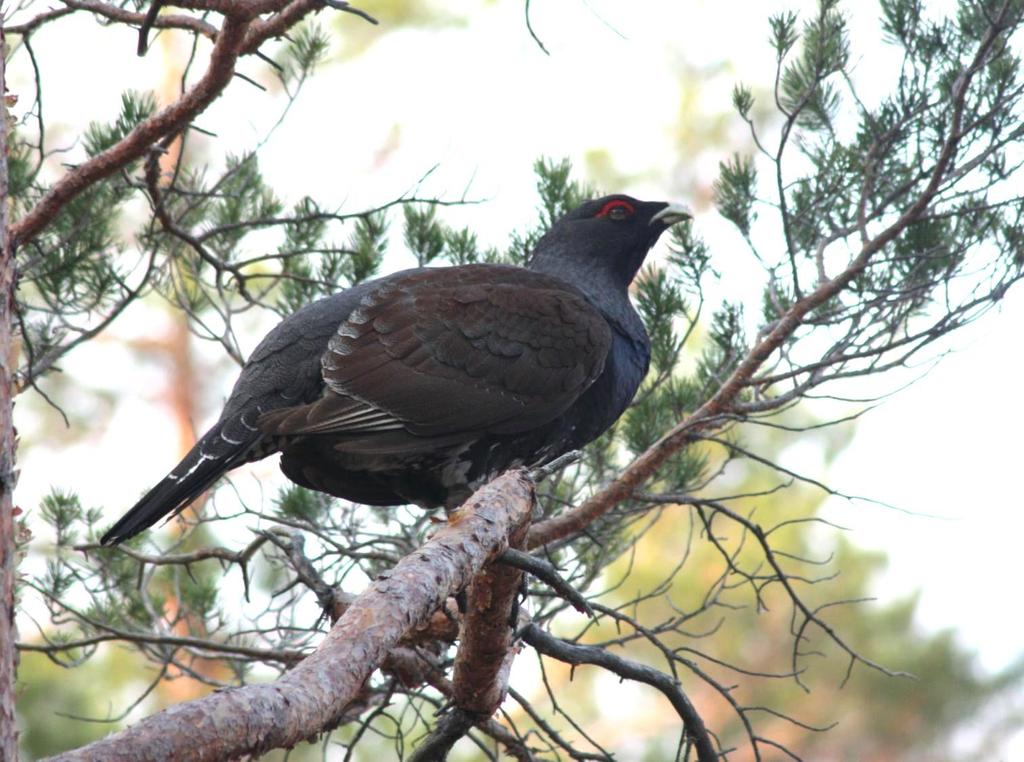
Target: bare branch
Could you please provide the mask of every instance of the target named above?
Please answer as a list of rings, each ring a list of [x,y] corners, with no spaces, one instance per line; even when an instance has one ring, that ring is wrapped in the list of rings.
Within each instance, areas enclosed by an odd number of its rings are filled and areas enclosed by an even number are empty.
[[[88,11],[104,18],[130,25],[142,27],[148,20],[148,14],[134,12],[122,7],[95,0],[61,0],[68,9]],[[199,18],[177,14],[156,15],[150,24],[153,28],[164,29],[179,29],[189,31],[211,40],[216,39],[218,31],[215,26]],[[158,7],[160,3],[154,3],[153,7]]]
[[[21,24],[12,25],[5,28],[5,33],[25,37],[29,36],[40,27],[50,22],[74,12],[74,8],[64,7],[43,12],[28,21]]]
[[[591,664],[605,668],[625,679],[635,680],[650,685],[667,697],[683,721],[688,736],[696,749],[699,762],[715,762],[719,757],[699,714],[676,682],[669,676],[654,669],[620,657],[602,648],[573,644],[552,636],[534,624],[530,624],[520,632],[522,639],[543,654],[571,664]]]
[[[448,753],[454,745],[474,724],[474,719],[471,713],[456,708],[444,713],[434,729],[418,747],[410,758],[408,762],[444,762]]]
[[[499,557],[498,561],[503,564],[514,567],[531,574],[547,584],[559,595],[566,599],[576,610],[593,618],[594,613],[584,597],[559,575],[553,564],[524,552],[510,548]]]

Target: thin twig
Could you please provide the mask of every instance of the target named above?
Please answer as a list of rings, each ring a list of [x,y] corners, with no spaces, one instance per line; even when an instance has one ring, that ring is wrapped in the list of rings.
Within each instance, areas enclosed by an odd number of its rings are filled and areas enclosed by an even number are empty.
[[[655,688],[668,698],[683,721],[688,736],[696,748],[698,762],[717,762],[718,755],[702,719],[676,681],[669,676],[645,665],[622,658],[602,648],[572,644],[549,634],[535,624],[530,624],[519,632],[522,639],[541,653],[573,665],[590,664],[602,667],[623,678],[645,683]]]

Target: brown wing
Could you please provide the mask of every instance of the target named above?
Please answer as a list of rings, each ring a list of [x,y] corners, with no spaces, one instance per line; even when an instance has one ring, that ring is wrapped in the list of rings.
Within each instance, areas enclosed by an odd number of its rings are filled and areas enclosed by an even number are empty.
[[[321,361],[326,395],[314,404],[267,413],[259,422],[262,430],[279,435],[309,434],[376,435],[403,431],[419,437],[442,437],[469,431],[509,433],[531,429],[560,415],[600,375],[612,339],[604,318],[579,295],[555,279],[523,269],[471,264],[461,267],[412,271],[385,280],[366,295],[338,329]]]

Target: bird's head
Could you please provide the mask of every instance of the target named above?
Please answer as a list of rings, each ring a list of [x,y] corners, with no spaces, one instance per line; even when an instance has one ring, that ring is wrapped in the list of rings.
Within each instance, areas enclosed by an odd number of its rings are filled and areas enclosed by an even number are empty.
[[[537,244],[529,268],[556,276],[582,286],[581,281],[590,281],[624,289],[630,284],[651,248],[663,232],[673,225],[691,217],[689,211],[678,203],[640,201],[629,196],[620,194],[587,201],[555,222]]]

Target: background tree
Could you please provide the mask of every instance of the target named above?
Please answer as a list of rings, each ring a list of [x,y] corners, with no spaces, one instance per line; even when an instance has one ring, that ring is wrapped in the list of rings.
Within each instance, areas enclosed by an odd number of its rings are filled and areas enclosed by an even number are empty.
[[[876,717],[865,734],[813,733],[833,721],[818,698],[849,671],[868,696],[903,688],[890,673],[919,664],[934,673],[962,670],[962,704],[939,702],[945,712],[998,693],[1016,674],[988,682],[972,675],[963,655],[935,640],[895,659],[861,636],[908,613],[837,606],[861,596],[863,580],[832,577],[859,567],[855,553],[819,554],[814,511],[803,508],[808,480],[775,464],[780,439],[811,439],[818,427],[792,409],[824,389],[905,366],[996,303],[1021,275],[1021,198],[1013,192],[1021,127],[1018,59],[1022,6],[1016,2],[964,3],[952,18],[933,18],[914,1],[881,3],[883,30],[902,57],[892,90],[875,101],[858,95],[843,15],[832,1],[804,20],[785,12],[769,21],[778,63],[774,120],[761,115],[752,90],[737,85],[732,101],[751,129],[756,153],[724,162],[715,191],[718,208],[739,229],[762,268],[760,304],[704,303],[715,256],[689,228],[676,232],[669,256],[646,272],[635,293],[655,345],[652,374],[627,417],[576,461],[541,475],[537,516],[524,543],[534,558],[510,555],[480,571],[494,553],[468,539],[478,514],[509,530],[529,507],[526,485],[512,477],[492,486],[466,516],[440,531],[419,510],[373,512],[290,487],[273,500],[220,489],[186,535],[154,534],[118,551],[95,547],[102,514],[57,491],[40,508],[58,542],[44,569],[25,571],[22,597],[44,604],[52,621],[20,644],[71,668],[108,655],[103,643],[125,643],[150,667],[136,699],[186,678],[215,687],[247,685],[155,717],[87,754],[140,749],[228,757],[285,745],[327,730],[326,744],[436,756],[463,735],[465,754],[493,754],[497,745],[517,757],[605,758],[614,751],[591,721],[603,707],[576,697],[556,662],[593,664],[662,692],[678,713],[651,753],[707,759],[712,746],[734,758],[773,758],[787,748],[820,757],[861,737],[867,755],[885,747]],[[178,31],[194,43],[173,103],[160,110],[149,96],[126,93],[117,119],[86,131],[81,163],[69,171],[54,168],[42,113],[42,85],[10,137],[11,233],[19,257],[16,326],[22,349],[12,392],[30,388],[144,297],[161,298],[188,314],[188,328],[241,361],[244,324],[261,311],[281,312],[383,270],[388,245],[423,264],[522,260],[544,227],[588,192],[572,181],[567,163],[539,164],[540,220],[510,234],[511,246],[494,249],[442,219],[442,199],[404,194],[388,205],[348,213],[308,198],[285,202],[263,181],[255,148],[212,162],[193,147],[196,118],[230,81],[241,56],[251,55],[292,99],[328,46],[325,32],[298,22],[324,6],[314,2],[203,1],[167,11],[78,2],[37,14],[25,7],[6,29],[34,65],[33,35],[66,17],[89,12],[115,24]],[[515,636],[541,655],[545,692],[515,686],[496,720],[486,711],[505,688],[478,675],[511,660],[517,649],[502,648],[498,659],[479,656],[482,633],[506,639],[505,616],[463,618],[447,597],[470,585],[468,596],[514,591],[523,565],[539,577],[520,606]],[[427,558],[439,571],[438,583],[420,591],[401,572],[403,558]],[[590,601],[591,618],[572,612],[554,569]],[[239,725],[208,732],[201,720],[226,706]],[[382,604],[397,591],[405,604],[390,621]],[[450,565],[435,551],[445,543],[463,548]],[[310,712],[280,712],[280,698]],[[933,740],[921,724],[914,741]],[[329,7],[360,16],[345,2]],[[262,681],[285,672],[271,690]]]

